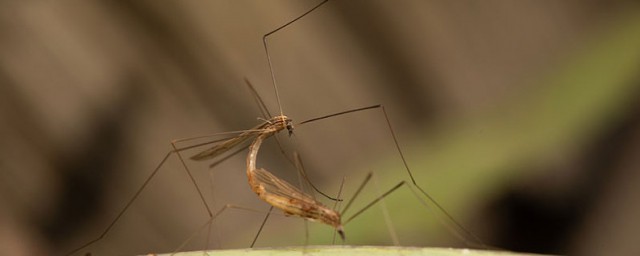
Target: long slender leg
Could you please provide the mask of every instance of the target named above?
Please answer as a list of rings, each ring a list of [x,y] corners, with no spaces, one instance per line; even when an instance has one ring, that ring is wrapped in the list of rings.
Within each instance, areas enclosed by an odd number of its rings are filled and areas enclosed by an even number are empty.
[[[298,182],[300,190],[305,191],[306,191],[305,186],[305,179],[302,178],[304,171],[302,164],[298,161],[296,161],[295,164],[297,171]],[[306,256],[306,248],[308,244],[309,238],[309,229],[308,220],[303,218],[305,235],[305,239],[303,247],[303,251]],[[297,156],[297,151],[295,151],[294,154],[294,159],[298,160]],[[307,185],[313,186],[307,178]],[[308,194],[311,195],[315,200],[315,197],[313,193]]]
[[[337,195],[337,198],[340,198],[342,194],[342,190],[343,190],[346,179],[346,178],[344,175]],[[333,210],[337,210],[342,200],[338,201],[335,201],[334,203]],[[332,244],[335,244],[336,238],[337,232],[338,231],[334,232],[332,240]],[[344,241],[345,240],[341,241],[344,242]]]
[[[467,238],[461,239],[466,243],[472,245],[480,245],[485,248],[487,247],[480,238],[470,231],[457,221],[433,198],[417,183],[408,165],[400,146],[394,131],[387,113],[384,106],[380,106],[384,115],[386,122],[395,144],[397,150],[402,160],[404,166],[410,178],[413,185],[420,191],[423,196],[427,198],[429,202],[433,204],[459,232],[464,234]],[[468,238],[475,240],[477,242],[471,242]]]
[[[212,212],[205,198],[194,177],[189,170],[182,156],[178,150],[178,149],[175,142],[171,142],[172,146],[178,157],[181,163],[189,177],[192,183],[196,189],[201,199],[201,200],[205,206],[209,215],[209,217],[212,217]]]
[[[374,105],[372,106],[364,107],[340,112],[310,119],[300,122],[298,126],[312,122],[326,119],[332,117],[374,109],[380,109],[385,119],[386,125],[391,136],[399,156],[408,175],[412,184],[417,188],[420,193],[430,204],[434,206],[451,225],[446,226],[455,229],[454,233],[463,234],[464,239],[460,239],[470,245],[480,245],[485,248],[488,248],[478,237],[453,218],[448,212],[417,183],[412,172],[411,171],[399,144],[387,113],[383,105]],[[477,241],[472,243],[471,240]]]
[[[421,196],[422,194],[414,189],[412,184],[408,182],[403,180],[398,183],[394,186],[381,195],[377,197],[370,202],[348,218],[342,222],[345,226],[360,215],[376,204],[382,201],[384,198],[393,193],[398,189],[402,187],[407,187],[423,206],[424,205],[427,210],[433,210],[432,204],[431,204]],[[479,242],[473,242],[466,239],[463,234],[459,233],[457,229],[450,227],[451,223],[447,222],[442,219],[440,219],[443,225],[447,226],[452,232],[455,235],[461,240],[471,246],[475,246],[490,249],[500,249],[500,248],[488,246],[486,244]],[[351,199],[348,203],[349,206],[360,193],[369,181],[373,173],[369,173],[362,184],[356,191]],[[341,213],[344,217],[344,214],[348,208],[347,206]]]
[[[176,147],[175,140],[171,142],[173,150],[169,150],[156,167],[144,181],[131,198],[127,202],[124,207],[120,210],[116,216],[97,237],[68,252],[67,255],[71,255],[90,246],[103,239],[122,217],[156,175],[172,154],[197,147],[211,144],[221,142],[228,139],[217,139],[219,140],[214,140],[204,143],[184,147],[180,148]],[[194,183],[196,189],[200,196],[209,216],[211,216],[211,212],[209,207],[202,197],[202,193],[198,186]],[[186,171],[191,179],[192,182],[195,182],[191,174],[187,168]],[[242,132],[241,131],[237,132],[222,133],[225,134],[236,134]]]
[[[371,171],[365,178],[354,194],[351,198],[347,203],[347,204],[340,214],[342,215],[340,216],[344,216],[347,211],[355,200],[359,195],[363,189],[370,180],[372,176],[372,175]]]
[[[379,196],[373,200],[350,217],[345,221],[344,220],[343,225],[345,225],[355,218],[386,197],[395,191],[399,188],[407,184],[406,181],[401,181],[383,194]],[[366,179],[363,183],[352,199],[355,199],[357,195],[360,191],[365,186],[369,179],[372,174],[370,172]],[[345,212],[344,210],[343,213]]]
[[[67,253],[67,255],[71,255],[103,239],[106,235],[123,215],[130,206],[138,197],[144,189],[157,173],[160,168],[166,161],[171,155],[174,151],[169,151],[164,157],[159,164],[143,183],[141,187],[135,192],[132,198],[128,201],[124,207],[118,214],[112,222],[108,224],[104,231],[100,235],[77,248]]]
[[[184,241],[174,250],[174,254],[179,251],[183,248],[200,233],[206,228],[212,224],[212,222],[224,212],[229,209],[235,209],[254,212],[259,213],[265,213],[265,211],[255,209],[247,207],[231,204],[226,204],[214,214],[204,223],[189,237]],[[272,212],[272,207],[266,213],[268,217]],[[264,225],[265,221],[261,224],[260,231]],[[253,242],[257,239],[256,235]],[[280,215],[282,214],[277,214]]]
[[[327,2],[329,0],[324,0],[306,12],[296,18],[273,30],[263,36],[263,44],[267,58],[272,80],[275,93],[279,108],[279,111],[281,115],[283,114],[281,102],[277,86],[276,80],[270,55],[268,49],[267,38],[271,35],[287,27],[315,10]]]
[[[253,248],[256,242],[264,227],[273,209],[273,206],[271,206],[265,217],[262,222],[259,229],[254,238],[250,246],[250,248]]]
[[[386,223],[388,231],[392,239],[394,246],[399,246],[400,244],[398,237],[390,217],[389,212],[384,200],[380,200],[380,207]],[[376,189],[376,191],[381,191],[380,190],[376,176],[373,176],[373,182]]]
[[[267,59],[273,87],[276,97],[278,105],[280,115],[284,115],[277,85],[276,78],[268,46],[267,39],[273,34],[293,24],[297,21],[308,15],[321,6],[325,4],[329,0],[324,0],[302,14],[282,25],[263,35],[262,39],[265,52]],[[264,102],[260,97],[252,84],[245,78],[246,83],[250,89],[254,98],[259,106],[263,115],[267,115],[271,116]],[[317,192],[330,199],[335,201],[335,198],[330,197],[318,189],[311,182],[307,177],[306,174],[302,173],[303,176],[307,181],[313,188]],[[284,152],[284,150],[277,136],[275,138],[282,153],[289,162],[293,164],[294,163]],[[291,137],[293,130],[288,128],[289,130],[289,134]]]
[[[297,152],[298,151],[294,152],[295,165],[298,171],[298,172],[307,184],[317,192],[323,196],[331,200],[336,201],[336,202],[341,201],[341,199],[332,197],[323,192],[314,185],[309,178],[305,170],[303,162],[299,153]]]

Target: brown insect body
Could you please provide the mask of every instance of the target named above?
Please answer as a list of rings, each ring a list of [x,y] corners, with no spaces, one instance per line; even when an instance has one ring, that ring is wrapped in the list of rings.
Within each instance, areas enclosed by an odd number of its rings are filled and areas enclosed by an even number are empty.
[[[282,210],[285,214],[302,217],[312,221],[318,221],[334,227],[344,240],[344,234],[341,222],[340,214],[332,209],[327,207],[309,195],[287,182],[278,178],[269,172],[262,168],[256,168],[257,154],[263,140],[284,129],[293,130],[290,118],[281,115],[272,118],[266,122],[261,133],[255,139],[249,147],[249,153],[247,157],[247,171],[248,181],[253,191],[263,200],[275,207]]]

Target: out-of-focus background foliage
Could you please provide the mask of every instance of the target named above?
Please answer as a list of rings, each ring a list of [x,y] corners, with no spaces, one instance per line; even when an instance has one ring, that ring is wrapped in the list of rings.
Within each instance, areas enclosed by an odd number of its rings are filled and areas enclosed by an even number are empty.
[[[638,253],[640,161],[640,18],[638,2],[593,0],[581,1],[376,1],[334,0],[269,40],[284,113],[298,121],[357,107],[384,103],[408,162],[419,183],[460,222],[488,244],[516,251],[586,255],[627,255]],[[4,255],[34,255],[61,254],[99,235],[167,152],[173,139],[247,128],[259,122],[260,113],[242,80],[250,79],[273,113],[278,111],[261,39],[262,35],[312,7],[317,1],[1,1],[0,8],[0,249]],[[286,152],[299,151],[312,180],[326,193],[335,194],[346,176],[344,197],[349,197],[367,172],[373,171],[377,180],[358,199],[351,213],[397,182],[408,179],[379,109],[299,126],[291,140],[282,135]],[[104,240],[82,251],[102,255],[173,251],[207,220],[207,213],[178,160],[173,156]],[[393,245],[384,214],[385,209],[401,245],[465,247],[430,210],[422,206],[409,190],[403,188],[386,199],[383,207],[374,207],[345,226],[348,244]],[[268,207],[247,188],[243,153],[210,170],[207,163],[187,162],[214,210],[229,202],[265,211]],[[232,210],[218,217],[210,235],[209,248],[240,248],[249,246],[264,214]],[[256,246],[305,245],[303,220],[274,216],[267,224]],[[295,183],[295,170],[284,159],[272,141],[262,148],[259,165]],[[309,226],[310,244],[331,244],[332,229],[312,222]],[[196,250],[205,248],[206,230],[183,249]]]

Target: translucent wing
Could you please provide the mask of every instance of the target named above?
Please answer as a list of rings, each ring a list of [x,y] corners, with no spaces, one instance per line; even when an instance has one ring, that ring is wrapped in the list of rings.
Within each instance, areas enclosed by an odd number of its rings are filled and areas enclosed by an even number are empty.
[[[257,135],[261,133],[263,128],[269,123],[265,122],[257,126],[252,129],[242,133],[236,137],[230,138],[222,142],[217,144],[212,147],[193,156],[189,158],[197,161],[212,159],[224,153],[242,143],[248,140],[253,138]]]

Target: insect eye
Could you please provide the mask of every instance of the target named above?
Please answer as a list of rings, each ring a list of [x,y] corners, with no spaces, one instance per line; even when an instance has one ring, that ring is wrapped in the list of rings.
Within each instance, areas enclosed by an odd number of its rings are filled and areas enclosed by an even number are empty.
[[[290,123],[292,122],[287,122],[286,127],[286,128],[288,131],[290,137],[293,133],[293,129],[294,129],[292,124]]]

